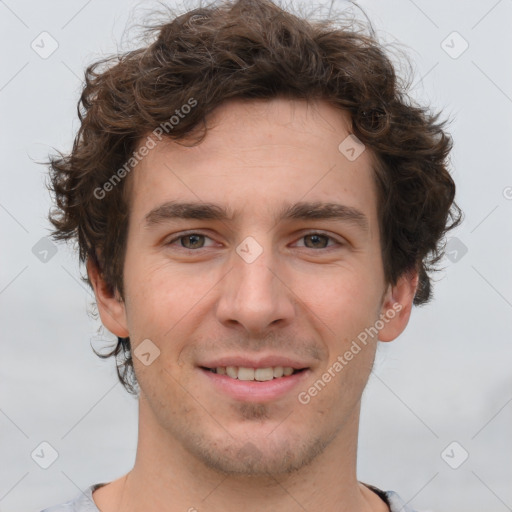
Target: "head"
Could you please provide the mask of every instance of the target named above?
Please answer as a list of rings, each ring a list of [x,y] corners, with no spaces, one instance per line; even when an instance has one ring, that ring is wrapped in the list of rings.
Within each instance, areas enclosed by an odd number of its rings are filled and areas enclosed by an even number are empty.
[[[377,340],[391,341],[406,327],[412,305],[426,304],[432,297],[431,277],[443,254],[443,236],[460,222],[460,211],[454,201],[455,186],[446,166],[452,143],[438,117],[409,99],[391,61],[374,37],[354,26],[308,21],[285,11],[268,0],[239,0],[194,10],[154,28],[155,39],[148,46],[95,63],[88,68],[79,107],[81,125],[71,153],[51,159],[51,177],[57,208],[50,216],[56,239],[77,239],[81,260],[87,264],[87,281],[94,288],[102,321],[119,339],[110,356],[118,357],[118,375],[128,391],[136,392],[137,381],[157,419],[188,447],[199,446],[212,466],[241,472],[234,455],[248,446],[258,447],[248,456],[261,471],[277,470],[271,452],[286,453],[286,468],[298,468],[323,450],[356,409],[372,365]],[[203,374],[208,364],[222,366],[236,352],[263,358],[277,352],[305,366],[299,375],[306,387],[330,370],[333,383],[305,408],[283,398],[270,403],[264,399],[248,403],[234,398],[223,402],[215,392],[202,388],[211,376]],[[380,319],[358,356],[337,373],[333,366],[359,336]],[[146,339],[157,358],[148,367],[132,355]],[[309,435],[321,416],[341,399],[344,403],[316,435]],[[287,441],[274,431],[292,409],[297,426],[286,431]],[[344,205],[343,215],[334,216],[317,207],[326,203]],[[211,405],[218,416],[205,416],[190,397]]]

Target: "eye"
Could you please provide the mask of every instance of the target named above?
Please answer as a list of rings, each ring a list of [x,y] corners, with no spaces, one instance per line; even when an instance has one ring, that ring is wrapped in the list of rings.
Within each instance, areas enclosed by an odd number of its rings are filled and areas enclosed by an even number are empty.
[[[166,245],[174,245],[174,242],[182,240],[179,247],[185,249],[191,250],[204,248],[204,240],[210,238],[200,233],[186,233],[188,234],[183,234],[170,240]]]
[[[306,242],[305,246],[308,248],[316,249],[320,249],[327,248],[328,241],[334,241],[336,244],[341,245],[337,240],[332,237],[322,233],[316,232],[311,232],[313,233],[308,233],[302,236],[300,240],[307,240],[311,241],[309,246]]]
[[[165,244],[173,247],[179,241],[178,248],[188,250],[198,250],[206,247],[205,242],[206,239],[211,240],[209,237],[203,234],[195,232],[189,232],[175,237]],[[310,249],[326,249],[333,245],[343,245],[334,238],[326,234],[319,232],[311,232],[302,236],[299,240],[305,240],[306,242],[303,247]],[[334,242],[334,243],[329,245],[329,241]]]

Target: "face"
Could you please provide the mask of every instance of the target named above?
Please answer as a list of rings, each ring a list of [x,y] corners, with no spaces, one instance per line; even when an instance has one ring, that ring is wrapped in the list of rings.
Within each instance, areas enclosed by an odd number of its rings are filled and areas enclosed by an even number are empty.
[[[125,302],[120,302],[102,292],[101,279],[90,265],[103,323],[118,336],[130,336],[136,375],[141,389],[140,424],[161,446],[179,446],[182,453],[212,468],[231,473],[282,474],[305,466],[357,428],[360,398],[372,367],[378,337],[387,342],[405,329],[415,288],[414,278],[401,279],[396,287],[386,286],[381,256],[372,155],[367,149],[356,158],[338,148],[349,134],[349,117],[329,104],[277,99],[270,101],[231,101],[216,110],[206,137],[200,145],[191,148],[169,141],[159,143],[137,166],[130,177],[131,205],[124,272]]]

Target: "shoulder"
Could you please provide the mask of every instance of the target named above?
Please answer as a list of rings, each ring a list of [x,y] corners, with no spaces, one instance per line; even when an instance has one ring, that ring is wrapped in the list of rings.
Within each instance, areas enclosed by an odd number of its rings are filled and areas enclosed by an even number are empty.
[[[96,484],[91,486],[74,498],[64,503],[46,508],[40,512],[100,512],[95,503],[92,497],[92,493],[98,488],[106,484]]]
[[[412,508],[408,506],[396,492],[392,491],[385,491],[375,486],[362,482],[361,483],[378,495],[386,504],[389,508],[389,512],[415,512]]]
[[[386,491],[385,494],[390,508],[390,512],[416,512],[412,508],[408,506],[396,492],[392,491]]]

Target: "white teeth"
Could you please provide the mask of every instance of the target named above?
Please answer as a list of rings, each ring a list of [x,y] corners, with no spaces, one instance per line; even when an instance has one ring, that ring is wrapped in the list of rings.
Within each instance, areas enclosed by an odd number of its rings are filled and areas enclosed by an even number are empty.
[[[237,368],[232,366],[228,366],[226,369],[226,372],[229,377],[236,379],[238,376],[238,370]]]
[[[240,380],[249,381],[254,380],[255,376],[255,370],[252,368],[239,367],[238,372],[238,379]]]
[[[275,378],[279,378],[283,376],[284,374],[284,372],[283,367],[278,366],[280,367],[275,367],[273,371],[273,377]]]
[[[254,375],[254,379],[258,381],[268,381],[273,379],[274,378],[274,374],[273,370],[270,366],[269,368],[259,368],[255,370]]]
[[[284,376],[289,376],[293,374],[294,370],[292,367],[280,367],[282,366],[275,367],[257,368],[257,369],[245,367],[239,367],[230,366],[226,367],[215,367],[215,373],[222,375],[226,375],[234,379],[246,381],[269,381],[275,378],[280,378]]]

